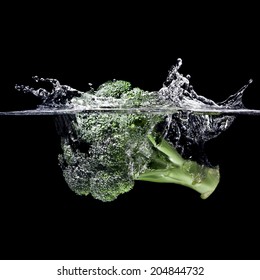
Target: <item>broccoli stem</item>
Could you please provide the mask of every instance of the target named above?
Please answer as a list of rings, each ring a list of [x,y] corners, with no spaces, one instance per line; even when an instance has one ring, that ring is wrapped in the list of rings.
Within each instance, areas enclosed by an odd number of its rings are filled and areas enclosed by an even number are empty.
[[[164,160],[163,157],[158,158],[158,155],[155,156],[152,163],[153,168],[147,170],[136,178],[136,180],[145,181],[165,183],[174,183],[182,185],[190,188],[200,193],[202,199],[208,198],[213,192],[217,186],[220,178],[219,171],[218,167],[214,168],[211,168],[204,165],[201,165],[194,161],[185,159],[178,153],[176,149],[171,146],[166,140],[162,139],[157,143],[155,138],[151,135],[147,136],[155,148],[155,149],[166,156]]]
[[[169,160],[175,165],[179,166],[183,164],[184,163],[184,159],[181,156],[177,151],[177,150],[172,147],[166,140],[162,138],[160,139],[160,143],[157,144],[155,139],[152,135],[148,135],[148,138],[156,149],[160,151],[167,156],[168,156]]]

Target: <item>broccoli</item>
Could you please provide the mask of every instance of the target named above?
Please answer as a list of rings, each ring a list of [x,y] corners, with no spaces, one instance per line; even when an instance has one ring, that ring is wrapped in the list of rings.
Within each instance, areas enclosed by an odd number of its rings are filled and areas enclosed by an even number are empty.
[[[218,184],[220,176],[218,167],[212,167],[205,164],[201,164],[189,158],[184,158],[165,135],[165,129],[167,129],[167,116],[161,112],[155,114],[148,112],[121,113],[117,112],[101,112],[93,111],[72,116],[64,115],[57,117],[57,126],[61,132],[62,154],[58,157],[66,181],[70,188],[79,195],[86,195],[91,194],[94,198],[104,201],[112,201],[122,194],[131,190],[136,180],[166,183],[173,183],[189,187],[200,193],[203,199],[207,198],[215,189]],[[129,82],[118,80],[104,83],[95,91],[90,91],[72,99],[70,103],[84,105],[84,100],[90,101],[90,96],[120,101],[123,107],[142,107],[158,102],[158,92],[150,92],[137,88],[133,88]]]
[[[65,179],[70,188],[79,195],[91,195],[95,198],[104,201],[112,201],[122,194],[131,190],[137,180],[164,183],[172,183],[188,187],[200,193],[201,198],[205,199],[210,196],[218,184],[220,179],[219,168],[210,164],[204,152],[204,143],[217,136],[231,125],[237,113],[250,114],[260,114],[259,110],[251,110],[244,107],[242,100],[244,91],[252,81],[252,79],[236,93],[228,97],[225,101],[218,103],[197,94],[189,83],[190,75],[184,76],[178,72],[182,62],[179,58],[176,65],[172,66],[162,88],[158,91],[145,91],[137,87],[133,87],[128,81],[115,80],[104,83],[96,89],[92,88],[86,92],[79,91],[66,85],[62,85],[55,79],[34,77],[36,82],[49,82],[53,86],[51,91],[42,88],[36,89],[26,86],[15,86],[19,90],[33,94],[42,100],[41,105],[35,110],[0,112],[0,115],[29,115],[50,114],[56,116],[57,130],[61,138],[61,145],[62,151],[58,158]]]

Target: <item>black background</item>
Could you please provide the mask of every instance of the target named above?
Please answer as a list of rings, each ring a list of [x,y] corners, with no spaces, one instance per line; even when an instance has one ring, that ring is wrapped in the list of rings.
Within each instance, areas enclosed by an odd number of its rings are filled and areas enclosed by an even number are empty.
[[[212,162],[219,164],[221,172],[221,182],[212,196],[204,201],[194,191],[172,184],[167,185],[137,182],[134,189],[111,203],[103,203],[92,198],[76,196],[67,186],[57,163],[57,159],[60,149],[53,118],[48,116],[26,117],[1,116],[0,160],[0,258],[7,259],[259,259],[259,217],[260,213],[259,194],[259,132],[260,117],[240,116],[229,130],[207,145],[207,152]],[[97,7],[63,6],[55,8],[47,3],[20,7],[16,5],[4,9],[6,17],[1,24],[1,111],[35,108],[38,102],[36,98],[15,92],[14,84],[31,84],[32,75],[57,78],[62,82],[80,90],[87,90],[89,81],[95,86],[113,78],[128,80],[135,86],[148,90],[158,90],[167,76],[168,69],[180,56],[183,60],[182,73],[191,75],[191,82],[197,92],[218,102],[235,92],[251,78],[255,81],[246,91],[244,102],[247,107],[260,109],[259,45],[258,41],[256,7],[249,5],[229,8],[225,6],[178,7],[174,4],[157,6],[150,4],[142,6],[131,4],[117,5],[97,3]]]

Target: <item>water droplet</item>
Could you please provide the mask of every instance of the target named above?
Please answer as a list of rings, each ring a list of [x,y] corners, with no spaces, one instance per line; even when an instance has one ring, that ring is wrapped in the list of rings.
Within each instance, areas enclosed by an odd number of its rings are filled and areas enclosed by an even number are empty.
[[[33,78],[35,82],[39,82],[39,78],[40,77],[36,76],[31,77]]]
[[[182,63],[182,59],[180,58],[178,58],[177,61],[177,65],[176,65],[178,69],[181,67]]]
[[[20,91],[21,90],[21,86],[17,84],[16,83],[15,88],[16,90]]]

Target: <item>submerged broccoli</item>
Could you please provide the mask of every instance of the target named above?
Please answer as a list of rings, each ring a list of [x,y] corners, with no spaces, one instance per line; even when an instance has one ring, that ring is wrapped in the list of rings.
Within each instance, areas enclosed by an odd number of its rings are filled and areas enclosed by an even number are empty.
[[[183,158],[174,146],[164,137],[163,132],[166,125],[166,116],[162,113],[154,114],[148,113],[119,113],[89,112],[82,114],[78,114],[74,116],[59,116],[57,120],[58,125],[63,132],[61,136],[63,153],[59,158],[65,179],[71,189],[81,195],[91,194],[94,198],[104,201],[111,201],[115,199],[121,194],[127,192],[133,188],[135,180],[168,183],[175,183],[189,187],[200,193],[203,199],[207,198],[215,189],[219,181],[219,168],[210,167],[192,160]],[[144,91],[138,88],[132,88],[130,83],[123,81],[113,81],[102,84],[96,91],[85,93],[88,100],[91,93],[96,98],[110,98],[120,100],[126,107],[142,107],[155,102],[158,97],[157,93]],[[80,97],[74,97],[70,103],[77,104],[84,104],[84,94]]]
[[[96,90],[92,88],[86,92],[82,92],[68,86],[60,84],[56,79],[34,77],[35,82],[49,82],[53,88],[49,91],[43,88],[35,89],[25,85],[16,86],[17,90],[32,94],[40,98],[43,103],[34,110],[0,112],[0,115],[55,115],[58,133],[61,137],[62,152],[59,156],[59,162],[62,168],[65,179],[71,189],[78,194],[83,195],[91,194],[94,198],[104,201],[112,201],[120,195],[132,189],[136,180],[165,183],[173,183],[185,186],[195,190],[201,194],[201,198],[205,199],[215,190],[220,178],[218,167],[213,167],[209,162],[204,152],[204,143],[217,136],[231,125],[235,118],[235,114],[260,114],[260,110],[251,110],[245,108],[242,101],[243,93],[252,80],[238,91],[219,104],[196,93],[189,81],[190,75],[185,76],[178,71],[182,64],[182,60],[178,59],[177,64],[172,66],[160,91],[152,92],[145,91],[137,87],[133,88],[129,82],[119,80],[109,81],[103,84]]]

